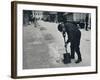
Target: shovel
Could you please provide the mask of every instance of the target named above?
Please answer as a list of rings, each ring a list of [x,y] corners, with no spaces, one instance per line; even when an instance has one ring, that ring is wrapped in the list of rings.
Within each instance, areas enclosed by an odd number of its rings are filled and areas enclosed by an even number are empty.
[[[66,64],[71,63],[71,57],[69,52],[68,54],[67,47],[65,37],[63,34],[64,40],[65,47],[64,45],[65,49],[65,53],[63,54],[64,60],[63,58],[63,63]]]

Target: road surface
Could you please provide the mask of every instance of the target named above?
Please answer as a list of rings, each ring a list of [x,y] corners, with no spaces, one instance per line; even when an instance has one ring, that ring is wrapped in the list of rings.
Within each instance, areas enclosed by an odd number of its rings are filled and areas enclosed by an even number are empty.
[[[90,66],[91,64],[91,51],[90,53],[91,49],[90,50],[91,46],[91,30],[87,31],[86,31],[82,29],[81,31],[82,35],[81,40],[80,47],[82,58],[82,62],[78,64],[75,64],[75,61],[76,59],[77,61],[77,56],[75,53],[75,60],[70,61],[72,62],[69,64],[65,64],[62,62],[63,58],[63,54],[65,53],[64,44],[62,35],[57,29],[57,25],[58,25],[57,23],[53,23],[41,21],[38,21],[38,23],[37,27],[34,27],[34,24],[33,24],[26,26],[23,27],[23,52],[24,50],[23,55],[24,53],[23,60],[23,68],[26,69],[43,68],[47,68],[64,67],[75,67],[86,66]],[[70,52],[70,43],[68,46],[68,52]]]

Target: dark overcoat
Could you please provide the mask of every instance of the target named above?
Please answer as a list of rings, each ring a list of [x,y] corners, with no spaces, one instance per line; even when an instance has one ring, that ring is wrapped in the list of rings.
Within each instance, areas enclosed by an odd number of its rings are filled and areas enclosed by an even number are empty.
[[[67,31],[68,37],[68,41],[74,43],[80,43],[81,33],[77,26],[77,24],[71,22],[67,22],[64,24],[65,28],[66,33]]]

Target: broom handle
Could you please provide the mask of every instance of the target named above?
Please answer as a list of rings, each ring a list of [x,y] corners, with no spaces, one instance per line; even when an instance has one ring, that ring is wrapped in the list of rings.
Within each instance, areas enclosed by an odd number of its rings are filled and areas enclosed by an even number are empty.
[[[64,40],[65,45],[65,49],[66,53],[68,53],[67,48],[66,42]]]
[[[65,47],[64,45],[66,53],[68,53],[67,48],[66,41],[65,36],[66,38],[66,33],[65,32],[61,33],[63,34],[64,41]]]

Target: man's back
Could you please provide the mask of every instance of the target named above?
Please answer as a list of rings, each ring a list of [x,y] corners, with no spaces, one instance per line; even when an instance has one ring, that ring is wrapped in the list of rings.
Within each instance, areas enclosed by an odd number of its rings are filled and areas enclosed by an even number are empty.
[[[67,33],[68,35],[69,40],[74,40],[77,38],[76,34],[77,36],[79,32],[80,32],[77,26],[77,24],[70,22],[66,22],[64,25]]]
[[[65,25],[65,28],[67,32],[73,32],[78,31],[78,29],[77,24],[71,22],[67,22],[63,25]]]

